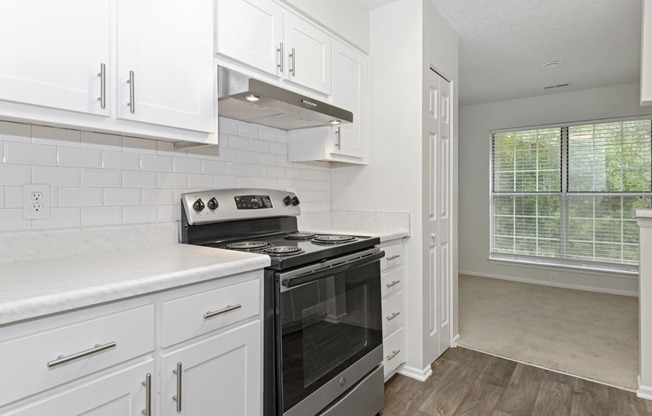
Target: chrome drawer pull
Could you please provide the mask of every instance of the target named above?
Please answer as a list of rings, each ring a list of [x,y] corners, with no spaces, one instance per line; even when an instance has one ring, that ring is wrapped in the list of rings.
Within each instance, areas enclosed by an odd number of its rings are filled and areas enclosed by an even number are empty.
[[[100,72],[97,74],[100,78],[100,96],[97,101],[100,101],[100,105],[102,109],[106,109],[106,65],[103,63],[101,63],[100,68]]]
[[[282,41],[278,49],[277,47],[277,51],[279,55],[279,60],[277,64],[277,69],[278,67],[280,72],[284,72],[284,45]]]
[[[392,320],[401,314],[399,313],[401,312],[394,312],[393,314],[387,317],[386,316],[387,321],[391,321]]]
[[[291,66],[289,71],[292,76],[296,76],[296,52],[294,47],[293,49],[292,47],[290,56],[291,60]]]
[[[394,255],[390,257],[387,257],[386,260],[389,261],[396,259],[400,257],[400,255]]]
[[[176,374],[177,382],[176,391],[176,395],[173,396],[173,400],[176,401],[176,409],[177,413],[182,413],[182,376],[183,372],[182,363],[178,362],[174,371],[173,369],[173,373]]]
[[[386,356],[388,361],[392,359],[401,352],[399,351],[401,350],[393,350],[391,355]]]
[[[145,409],[141,411],[144,416],[151,416],[152,412],[151,413],[152,405],[152,394],[151,377],[151,373],[146,374],[146,379],[141,383],[146,387]]]
[[[394,281],[390,283],[386,284],[387,288],[390,288],[400,283],[400,279],[399,281]]]
[[[130,101],[127,105],[130,107],[130,111],[132,114],[135,113],[135,76],[134,71],[129,71],[129,80],[128,78],[127,82],[129,85],[129,93]]]
[[[83,351],[67,356],[60,356],[55,360],[48,362],[47,366],[51,368],[65,363],[85,357],[94,354],[104,351],[111,348],[116,347],[116,342],[111,342],[103,345],[97,344],[93,348]]]
[[[207,319],[220,315],[239,309],[243,306],[239,304],[235,305],[228,305],[224,308],[220,310],[206,312],[203,319]]]

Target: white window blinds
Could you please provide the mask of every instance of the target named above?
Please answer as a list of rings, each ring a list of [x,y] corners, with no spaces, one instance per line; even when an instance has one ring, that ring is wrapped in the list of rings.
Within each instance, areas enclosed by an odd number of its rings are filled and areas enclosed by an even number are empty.
[[[491,257],[496,258],[570,265],[635,270],[638,263],[638,229],[632,214],[634,208],[650,208],[652,203],[652,120],[646,119],[575,125],[517,131],[492,133]]]

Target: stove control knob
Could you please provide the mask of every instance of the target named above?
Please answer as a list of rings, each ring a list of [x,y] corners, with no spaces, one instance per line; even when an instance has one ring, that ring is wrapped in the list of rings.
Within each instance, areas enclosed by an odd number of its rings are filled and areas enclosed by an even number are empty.
[[[290,205],[291,203],[292,205],[292,201],[293,201],[291,197],[290,196],[286,196],[283,201],[286,206]]]
[[[219,206],[219,204],[216,198],[214,197],[210,199],[207,204],[209,209],[212,210],[214,210],[218,208]]]
[[[298,197],[294,196],[296,197],[293,197],[291,201],[293,206],[296,206],[300,204],[300,202],[298,198]]]
[[[200,212],[205,208],[205,204],[204,203],[200,198],[193,203],[193,209],[198,212]]]

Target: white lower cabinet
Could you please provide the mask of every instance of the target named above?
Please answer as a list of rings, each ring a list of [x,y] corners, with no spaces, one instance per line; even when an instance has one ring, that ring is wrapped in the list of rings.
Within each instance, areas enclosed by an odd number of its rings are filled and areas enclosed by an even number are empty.
[[[383,298],[382,305],[383,333],[384,375],[386,380],[394,374],[405,361],[406,340],[404,327],[405,315],[405,293],[403,289],[404,275],[403,259],[404,247],[402,240],[394,240],[381,244],[381,249],[385,250],[385,256],[381,262],[381,291]]]
[[[248,416],[260,416],[261,399],[260,394],[261,373],[249,370],[262,368],[261,356],[262,352],[260,343],[261,323],[256,321],[177,350],[162,356],[162,414],[171,416],[178,415],[203,415],[216,414]]]
[[[176,415],[199,416],[213,414],[256,416],[262,415],[262,301],[260,288],[263,272],[259,270],[226,277],[144,296],[19,323],[0,326],[0,355],[7,358],[3,363],[3,373],[12,377],[0,377],[0,416],[97,416]]]

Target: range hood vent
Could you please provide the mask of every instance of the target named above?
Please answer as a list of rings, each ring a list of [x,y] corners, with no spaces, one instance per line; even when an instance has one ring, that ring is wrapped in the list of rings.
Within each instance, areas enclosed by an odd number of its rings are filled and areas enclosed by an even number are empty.
[[[285,130],[291,130],[341,124],[353,122],[353,116],[351,112],[261,81],[240,73],[223,67],[219,67],[218,82],[219,95],[218,106],[218,116]]]

